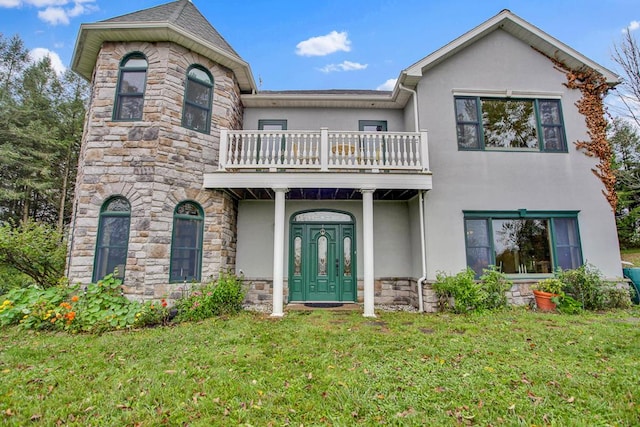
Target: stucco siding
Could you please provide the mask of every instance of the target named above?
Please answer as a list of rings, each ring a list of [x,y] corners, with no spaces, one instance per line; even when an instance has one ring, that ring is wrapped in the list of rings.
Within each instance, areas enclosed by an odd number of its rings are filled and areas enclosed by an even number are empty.
[[[409,207],[406,202],[374,202],[374,273],[376,277],[411,277],[413,269],[412,246],[412,227],[410,222]],[[247,278],[271,278],[273,273],[273,245],[274,203],[262,201],[241,201],[239,205],[238,220],[238,234],[236,272],[242,271]],[[353,215],[356,226],[357,275],[359,279],[363,277],[362,201],[286,201],[285,246],[285,277],[288,271],[289,247],[289,219],[298,211],[329,209],[347,212]]]
[[[326,126],[330,130],[359,131],[358,124],[360,120],[387,120],[388,131],[413,131],[413,128],[405,129],[405,123],[402,110],[380,109],[340,109],[318,108],[246,108],[244,112],[244,129],[258,129],[258,122],[262,119],[287,119],[287,130],[316,130]]]
[[[620,260],[613,213],[602,193],[603,185],[591,171],[597,162],[575,149],[573,141],[588,139],[583,118],[574,105],[581,93],[565,88],[565,75],[555,68],[550,60],[505,32],[498,30],[455,56],[431,69],[418,85],[419,96],[420,126],[429,130],[429,147],[433,177],[433,190],[429,192],[426,205],[426,218],[428,230],[428,277],[434,279],[437,270],[455,272],[466,266],[463,210],[580,210],[578,218],[584,259],[600,268],[607,277],[621,277]],[[454,91],[483,90],[488,93],[508,90],[560,96],[568,145],[568,153],[484,151],[460,151],[457,146],[454,107]]]

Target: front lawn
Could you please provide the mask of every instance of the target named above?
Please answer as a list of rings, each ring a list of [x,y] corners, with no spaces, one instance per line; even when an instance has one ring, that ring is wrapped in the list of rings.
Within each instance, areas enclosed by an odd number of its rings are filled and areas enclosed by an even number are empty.
[[[640,425],[640,309],[599,314],[587,313],[576,316],[537,313],[519,309],[481,315],[382,313],[375,319],[363,318],[360,312],[290,312],[281,320],[247,311],[235,317],[140,330],[90,335],[25,331],[14,327],[0,330],[0,420],[7,425],[195,425],[254,425],[258,426],[309,425]]]

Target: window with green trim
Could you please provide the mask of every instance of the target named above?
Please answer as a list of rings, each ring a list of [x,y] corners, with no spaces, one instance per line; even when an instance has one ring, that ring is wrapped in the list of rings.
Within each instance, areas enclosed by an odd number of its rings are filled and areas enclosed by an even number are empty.
[[[210,131],[211,114],[213,93],[213,78],[209,72],[205,68],[198,65],[192,65],[187,72],[187,76],[184,100],[182,126],[205,133]]]
[[[173,231],[170,262],[170,282],[191,281],[200,281],[201,275],[202,239],[203,231],[204,215],[200,206],[194,202],[187,201],[178,204],[174,212]]]
[[[134,53],[125,57],[120,64],[119,75],[114,112],[114,120],[138,120],[142,119],[145,88],[148,64],[145,56],[141,53]]]
[[[124,275],[127,256],[131,211],[130,205],[126,198],[120,196],[116,196],[109,199],[103,204],[99,219],[97,241],[93,273],[93,281],[96,282],[112,272],[117,277],[123,279]]]
[[[566,152],[567,148],[560,101],[556,99],[526,99],[475,97],[462,97],[455,97],[456,129],[459,150],[503,150],[526,151]]]
[[[577,212],[539,212],[522,210],[513,212],[465,212],[465,231],[467,263],[478,275],[482,275],[482,270],[490,265],[495,265],[503,272],[510,275],[533,276],[551,274],[559,268],[566,269],[573,269],[582,265],[582,256],[578,229]]]

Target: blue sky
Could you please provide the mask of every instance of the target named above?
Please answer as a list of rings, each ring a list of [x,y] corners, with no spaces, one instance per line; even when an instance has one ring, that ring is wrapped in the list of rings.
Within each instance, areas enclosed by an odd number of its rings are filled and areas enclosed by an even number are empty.
[[[640,0],[365,0],[247,0],[243,1],[217,0],[192,0],[200,11],[250,65],[257,83],[262,90],[311,89],[386,89],[385,83],[398,77],[400,71],[506,8],[529,22],[609,69],[616,71],[611,55],[613,44],[619,42],[625,29],[640,35]],[[18,33],[35,57],[51,51],[53,60],[60,67],[66,67],[70,62],[80,24],[102,20],[165,3],[161,0],[0,0],[0,31],[6,38]]]

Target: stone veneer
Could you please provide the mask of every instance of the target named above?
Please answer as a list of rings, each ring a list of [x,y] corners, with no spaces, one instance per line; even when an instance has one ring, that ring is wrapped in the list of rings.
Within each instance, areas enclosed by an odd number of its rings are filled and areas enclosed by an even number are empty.
[[[375,280],[374,287],[375,305],[408,305],[414,307],[419,307],[417,279],[409,278],[380,278]],[[265,278],[261,279],[245,279],[245,303],[255,305],[270,304],[272,300],[272,280]],[[531,288],[532,283],[527,282],[515,283],[506,293],[508,304],[513,305],[528,305],[534,300]],[[430,283],[425,283],[422,288],[424,312],[433,313],[438,312],[438,299]],[[363,282],[358,280],[358,302],[363,303]],[[287,301],[288,290],[285,280],[284,295],[284,300]]]
[[[205,281],[218,275],[221,269],[235,268],[237,202],[224,192],[202,189],[203,175],[217,169],[220,127],[239,130],[242,126],[242,108],[238,85],[231,71],[174,43],[141,43],[104,43],[97,59],[92,84],[92,93],[86,119],[80,156],[69,247],[68,276],[72,282],[89,283],[92,278],[99,215],[103,204],[109,197],[119,195],[126,197],[131,205],[131,222],[124,284],[125,292],[135,299],[155,299],[175,295],[180,284],[168,284],[174,208],[179,202],[189,200],[200,203],[205,215],[201,278]],[[113,121],[112,117],[120,62],[128,53],[142,52],[148,59],[147,83],[144,98],[143,118],[139,121]],[[211,131],[206,134],[181,127],[181,120],[187,68],[195,63],[209,70],[214,80]]]

